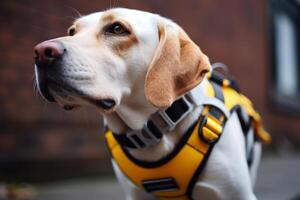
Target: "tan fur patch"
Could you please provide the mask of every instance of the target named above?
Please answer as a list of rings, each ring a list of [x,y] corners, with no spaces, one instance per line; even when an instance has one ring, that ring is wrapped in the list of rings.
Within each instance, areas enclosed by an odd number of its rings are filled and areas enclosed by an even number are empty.
[[[128,36],[119,36],[118,39],[117,43],[114,46],[116,50],[119,55],[126,55],[128,51],[133,45],[138,43],[138,39],[135,34],[132,27],[131,26],[127,21],[119,19],[116,19],[114,20],[122,24],[130,33]],[[114,23],[113,21],[112,23]]]
[[[107,23],[111,22],[115,20],[116,16],[115,14],[111,12],[109,12],[105,13],[101,18],[101,21],[105,23]]]
[[[138,40],[136,36],[132,33],[131,35],[124,39],[122,38],[118,43],[116,46],[116,48],[118,52],[119,55],[126,55],[128,51],[133,45],[138,43]]]
[[[203,54],[199,48],[187,35],[181,28],[178,32],[168,31],[164,25],[159,26],[160,41],[154,57],[148,70],[146,77],[146,81],[145,90],[147,99],[155,106],[161,108],[170,106],[176,98],[184,94],[199,84],[204,77],[204,74],[210,70],[210,64],[207,56]]]
[[[126,55],[128,51],[133,45],[138,43],[138,40],[132,29],[131,24],[126,21],[117,17],[117,15],[112,12],[108,12],[102,16],[101,20],[103,23],[104,24],[114,24],[112,23],[118,22],[122,24],[130,33],[130,35],[126,36],[116,36],[118,37],[114,38],[115,42],[114,41],[113,48],[115,49],[116,53],[122,56]]]

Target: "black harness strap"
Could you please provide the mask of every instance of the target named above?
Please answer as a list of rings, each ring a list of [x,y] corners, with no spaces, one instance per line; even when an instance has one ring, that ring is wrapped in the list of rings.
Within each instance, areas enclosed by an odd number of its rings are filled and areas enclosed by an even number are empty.
[[[232,113],[236,112],[241,125],[242,130],[244,134],[246,149],[246,155],[248,166],[249,167],[250,167],[253,161],[253,151],[254,145],[250,143],[250,141],[251,137],[255,137],[253,135],[249,135],[249,131],[251,126],[251,119],[247,112],[246,112],[244,108],[239,105],[237,105],[231,109],[231,113]],[[215,92],[215,97],[216,97],[224,102],[224,97],[223,92],[221,87],[223,86],[225,78],[223,75],[217,72],[213,72],[210,79],[212,82],[213,87]],[[229,80],[230,84],[228,86],[235,90],[239,93],[240,91],[239,87],[235,81],[233,80]]]
[[[216,140],[209,142],[204,138],[202,134],[203,134],[202,129],[206,122],[206,119],[207,115],[205,116],[201,116],[201,120],[200,125],[198,131],[199,139],[200,139],[204,142],[210,145],[209,149],[204,159],[194,174],[189,184],[187,191],[187,195],[190,200],[193,200],[192,195],[193,189],[201,173],[206,165],[208,159],[212,151],[214,146],[220,138],[220,137]],[[218,83],[222,83],[222,80],[217,78],[213,80],[211,81],[214,91],[215,97],[217,98],[224,103],[224,96],[221,85],[216,83]],[[214,117],[215,119],[220,120],[223,115],[224,115],[222,111],[219,109],[215,107],[211,106],[209,109],[207,114],[208,114]],[[227,119],[224,119],[223,124],[224,125],[226,120]],[[214,80],[218,82],[214,82]]]
[[[141,128],[141,133],[137,133],[127,134],[128,133],[117,134],[113,133],[117,141],[124,147],[136,149],[137,148],[142,148],[148,145],[144,142],[146,138],[146,140],[154,137],[154,139],[159,140],[162,138],[163,134],[160,130],[151,119],[150,121],[147,121],[146,125],[147,126],[142,129]],[[183,99],[184,98],[180,98],[174,102],[173,103],[170,107],[165,110],[165,114],[174,122],[178,121],[183,115],[185,115],[189,108],[188,106]]]

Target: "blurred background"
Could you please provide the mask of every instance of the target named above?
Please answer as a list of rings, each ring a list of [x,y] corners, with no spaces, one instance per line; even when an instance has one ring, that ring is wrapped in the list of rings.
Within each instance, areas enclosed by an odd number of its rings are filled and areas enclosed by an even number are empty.
[[[259,172],[256,190],[259,199],[300,199],[300,159],[299,155],[300,131],[300,0],[212,0],[208,1],[204,0],[91,0],[87,1],[77,0],[0,0],[0,6],[0,126],[0,199],[35,199],[39,200],[66,199],[123,199],[122,193],[113,175],[109,157],[104,145],[102,119],[95,111],[86,109],[72,112],[66,112],[57,106],[46,102],[33,90],[34,76],[33,47],[43,40],[66,35],[66,30],[79,13],[83,15],[89,13],[114,7],[128,7],[157,13],[172,19],[183,27],[190,36],[210,58],[212,63],[222,62],[229,66],[230,72],[239,83],[243,93],[252,99],[257,109],[262,114],[266,128],[273,134],[273,144],[266,147]]]

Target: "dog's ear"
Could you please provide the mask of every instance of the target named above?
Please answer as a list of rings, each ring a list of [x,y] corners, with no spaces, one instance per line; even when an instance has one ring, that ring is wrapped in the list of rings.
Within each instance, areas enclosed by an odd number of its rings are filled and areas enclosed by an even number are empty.
[[[208,57],[202,53],[200,49],[188,36],[183,30],[179,28],[167,27],[161,24],[158,26],[159,36],[159,43],[146,75],[145,88],[146,97],[150,103],[159,108],[169,107],[174,101],[178,97],[189,91],[200,83],[204,77],[205,73],[210,71],[211,66]]]

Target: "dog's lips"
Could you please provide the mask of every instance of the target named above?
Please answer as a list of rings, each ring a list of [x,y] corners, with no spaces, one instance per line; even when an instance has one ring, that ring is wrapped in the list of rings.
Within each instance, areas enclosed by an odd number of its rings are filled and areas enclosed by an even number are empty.
[[[95,103],[97,106],[105,110],[109,110],[115,107],[116,103],[116,101],[112,99],[108,98],[106,99],[104,99],[96,100]]]
[[[83,100],[100,108],[104,110],[109,112],[113,110],[116,106],[117,105],[117,101],[110,97],[105,98],[96,98],[92,96],[87,94],[80,90],[68,84],[62,83],[57,83],[59,82],[53,80],[48,77],[47,79],[40,80],[38,83],[38,87],[41,95],[48,101],[51,102],[55,102],[61,105],[64,109],[68,111],[71,110],[76,107],[79,107],[79,104],[74,105],[74,100],[77,98]],[[72,100],[69,99],[71,98]]]
[[[41,94],[47,101],[52,102],[56,102],[55,99],[51,93],[50,93],[49,89],[48,85],[49,87],[49,82],[46,80],[44,80],[40,82],[39,85],[39,89]]]

